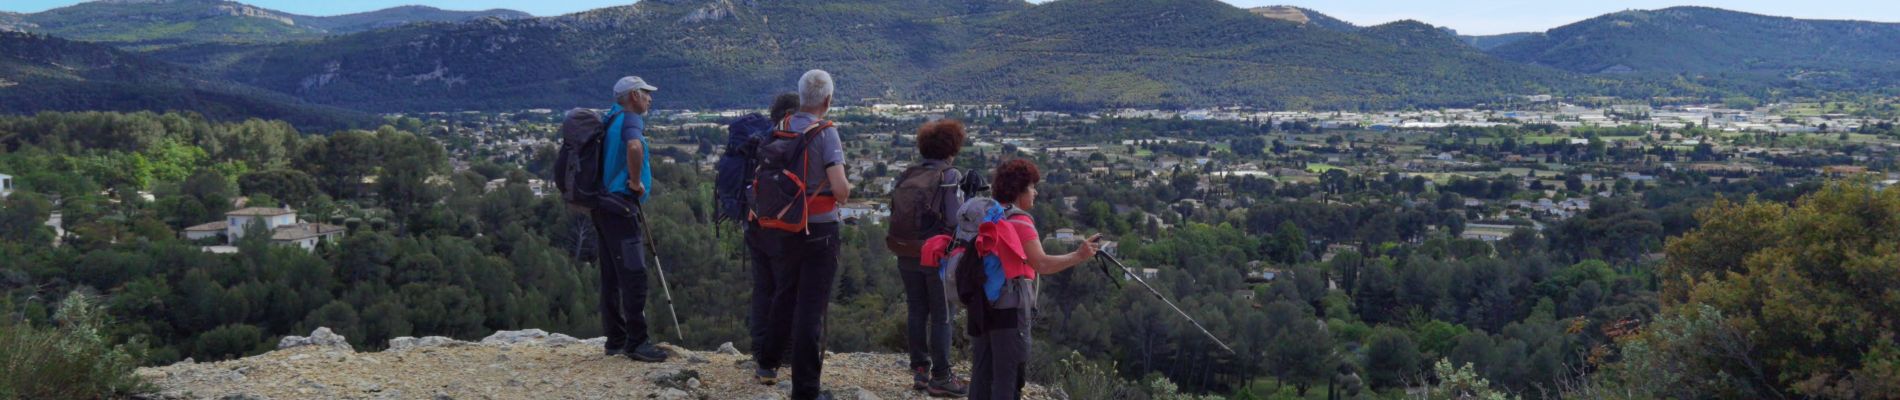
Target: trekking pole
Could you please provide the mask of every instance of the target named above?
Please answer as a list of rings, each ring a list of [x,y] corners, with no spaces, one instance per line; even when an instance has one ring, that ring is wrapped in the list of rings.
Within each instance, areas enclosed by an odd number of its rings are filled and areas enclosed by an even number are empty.
[[[647,221],[644,215],[644,209],[636,214],[649,251],[653,255],[655,269],[662,283],[663,292],[672,321],[675,326],[676,334],[683,343],[685,340],[681,326],[677,318],[677,312],[674,303],[657,250],[654,239],[650,232]]]
[[[1167,299],[1159,291],[1149,284],[1137,273],[1123,264],[1112,255],[1104,252],[1098,252],[1096,256],[1104,258],[1124,271],[1130,277],[1152,294],[1190,322],[1202,333],[1215,342],[1218,346],[1232,354],[1238,354],[1183,310]]]

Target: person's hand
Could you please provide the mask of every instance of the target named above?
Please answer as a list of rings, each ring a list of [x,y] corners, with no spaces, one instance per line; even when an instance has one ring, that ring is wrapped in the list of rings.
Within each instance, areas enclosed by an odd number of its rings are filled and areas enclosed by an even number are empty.
[[[637,178],[629,178],[629,189],[634,197],[640,197],[644,195],[646,189],[641,181]]]
[[[1098,250],[1097,248],[1099,240],[1101,237],[1100,233],[1091,236],[1077,249],[1077,253],[1085,260],[1094,257]]]

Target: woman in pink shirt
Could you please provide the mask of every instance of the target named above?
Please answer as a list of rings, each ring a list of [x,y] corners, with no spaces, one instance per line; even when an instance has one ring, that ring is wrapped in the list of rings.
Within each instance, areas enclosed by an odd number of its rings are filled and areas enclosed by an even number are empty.
[[[971,400],[1011,400],[1020,398],[1032,340],[1030,313],[1033,303],[1023,307],[1010,309],[990,309],[983,313],[983,330],[973,340],[973,373],[970,390]],[[1040,180],[1039,170],[1028,160],[1017,159],[1006,162],[997,167],[992,182],[992,197],[1005,207],[1023,212],[1010,212],[1006,219],[1018,236],[1023,258],[1029,270],[1006,271],[1010,279],[1034,279],[1041,275],[1061,272],[1089,260],[1096,254],[1095,244],[1100,235],[1093,235],[1071,254],[1051,255],[1044,251],[1032,218],[1024,213],[1034,207],[1037,193],[1035,186]]]

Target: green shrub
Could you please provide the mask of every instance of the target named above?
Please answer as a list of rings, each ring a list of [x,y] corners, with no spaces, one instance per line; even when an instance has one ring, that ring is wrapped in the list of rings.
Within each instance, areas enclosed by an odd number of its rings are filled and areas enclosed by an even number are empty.
[[[1149,398],[1146,392],[1132,382],[1121,379],[1116,372],[1116,367],[1113,362],[1092,361],[1077,352],[1070,352],[1068,356],[1060,361],[1054,372],[1055,378],[1051,389],[1058,388],[1073,399],[1144,399]]]
[[[112,345],[104,334],[105,316],[103,309],[89,296],[75,292],[61,302],[55,315],[56,326],[44,327],[25,322],[0,321],[0,399],[82,399],[119,398],[150,391],[150,387],[133,374],[138,357],[123,346]]]

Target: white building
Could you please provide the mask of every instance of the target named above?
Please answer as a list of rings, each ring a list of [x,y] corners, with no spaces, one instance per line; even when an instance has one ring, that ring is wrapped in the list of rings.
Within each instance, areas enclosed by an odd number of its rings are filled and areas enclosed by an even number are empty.
[[[878,224],[889,218],[889,210],[880,203],[874,202],[862,202],[842,205],[838,208],[840,220],[854,220],[860,223],[869,224]]]
[[[235,244],[246,235],[246,231],[253,223],[262,223],[274,245],[292,245],[311,251],[323,240],[336,240],[345,233],[346,227],[317,223],[299,222],[295,211],[285,208],[249,207],[226,213],[226,219],[186,228],[182,234],[184,238],[194,241],[221,237],[224,245],[206,246],[204,251],[216,253],[229,253],[236,252]]]
[[[227,233],[229,225],[228,221],[221,220],[214,222],[203,224],[185,228],[183,235],[185,239],[192,241],[202,240],[207,238],[222,237]]]
[[[0,198],[6,198],[10,196],[14,190],[14,181],[12,176],[4,174],[0,174]]]
[[[539,179],[527,179],[526,184],[535,197],[544,197],[554,193],[556,189],[551,182]],[[508,184],[509,180],[505,178],[491,180],[485,184],[485,193],[499,190]]]
[[[336,237],[342,235],[345,229],[339,226],[316,223],[304,223],[280,227],[273,231],[272,238],[273,243],[284,245],[294,245],[311,252],[319,242],[327,237]]]
[[[263,220],[265,230],[274,230],[282,226],[296,224],[296,213],[291,210],[282,208],[250,207],[226,213],[227,233],[229,240],[234,242],[242,238],[246,234],[245,229],[256,220]]]

